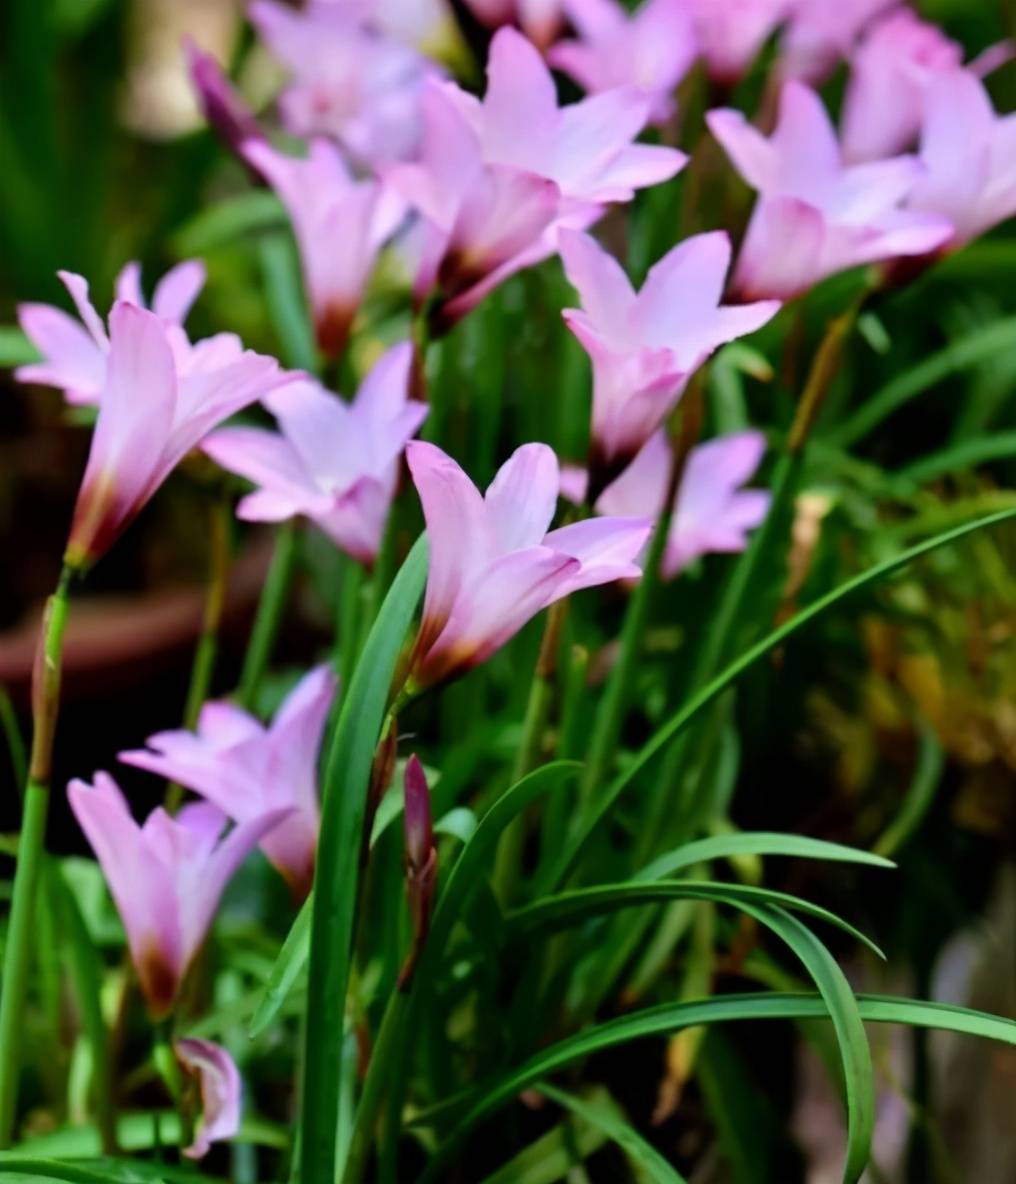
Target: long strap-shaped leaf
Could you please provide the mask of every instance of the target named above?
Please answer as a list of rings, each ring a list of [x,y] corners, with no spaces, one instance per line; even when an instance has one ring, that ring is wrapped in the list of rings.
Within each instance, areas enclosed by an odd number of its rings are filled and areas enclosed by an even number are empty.
[[[1016,509],[1007,509],[948,530],[864,571],[816,600],[744,652],[684,704],[663,726],[659,728],[597,800],[567,844],[551,875],[541,888],[549,891],[567,875],[587,839],[620,795],[648,763],[694,720],[698,714],[728,688],[747,670],[803,627],[844,599],[929,553],[974,532],[1016,518]]]
[[[302,1111],[300,1129],[301,1163],[300,1180],[305,1184],[324,1184],[335,1179],[345,1002],[351,958],[359,863],[368,786],[375,750],[386,714],[394,669],[424,586],[427,566],[426,544],[422,537],[412,549],[383,603],[345,696],[327,762],[311,921]]]
[[[673,881],[659,880],[602,885],[571,891],[540,899],[509,914],[507,921],[509,932],[518,935],[544,928],[555,928],[571,924],[586,917],[642,904],[681,899],[706,901],[748,910],[757,906],[772,906],[797,911],[823,921],[848,933],[884,959],[884,954],[872,941],[848,922],[822,907],[790,894],[755,886],[704,881],[679,880]]]
[[[538,1085],[538,1091],[551,1100],[568,1109],[591,1125],[597,1127],[609,1136],[641,1170],[643,1177],[654,1184],[686,1184],[685,1180],[663,1157],[655,1148],[613,1109],[599,1102],[571,1094],[545,1083]]]
[[[666,1004],[621,1017],[590,1028],[540,1051],[483,1092],[469,1090],[470,1110],[448,1138],[420,1181],[424,1184],[439,1179],[451,1153],[472,1126],[542,1078],[600,1051],[637,1039],[663,1035],[694,1026],[744,1020],[775,1019],[829,1019],[829,1011],[824,1000],[817,995],[765,992]],[[873,995],[861,995],[856,998],[861,1019],[870,1022],[897,1023],[956,1032],[991,1039],[1016,1046],[1016,1022],[955,1006]],[[417,1125],[428,1125],[432,1117],[447,1110],[444,1104],[418,1116]]]
[[[887,869],[895,868],[893,861],[879,854],[819,839],[776,832],[744,832],[746,833],[718,835],[690,842],[661,855],[636,873],[635,879],[641,881],[660,879],[683,869],[714,860],[750,855],[799,857],[859,864]]]

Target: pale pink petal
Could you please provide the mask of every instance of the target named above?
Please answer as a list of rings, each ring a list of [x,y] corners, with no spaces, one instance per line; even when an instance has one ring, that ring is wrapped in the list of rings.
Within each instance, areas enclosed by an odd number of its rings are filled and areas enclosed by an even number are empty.
[[[64,391],[69,401],[77,403],[96,403],[105,380],[106,354],[79,322],[62,310],[48,305],[26,303],[18,306],[18,317],[22,330],[42,355],[42,361],[22,365],[15,370],[15,378],[21,382],[52,386]]]
[[[239,1130],[241,1117],[242,1087],[239,1072],[233,1059],[225,1049],[209,1041],[192,1038],[176,1038],[173,1048],[185,1072],[198,1078],[201,1098],[202,1114],[193,1143],[182,1152],[189,1159],[199,1159],[208,1153],[211,1143],[235,1137]]]
[[[80,317],[97,345],[104,348],[109,344],[105,328],[89,297],[89,284],[81,275],[66,271],[58,271],[57,274],[71,296]]]
[[[507,27],[496,32],[490,46],[487,67],[487,89],[484,104],[484,141],[492,160],[515,163],[519,143],[540,135],[557,114],[557,98],[553,80],[540,54],[530,41],[515,30]]]
[[[590,236],[573,230],[562,230],[558,238],[560,254],[567,278],[580,295],[584,312],[603,330],[613,327],[622,334],[635,299],[632,286],[619,262]]]
[[[377,558],[393,496],[395,482],[393,473],[388,481],[362,475],[344,494],[332,499],[328,506],[310,508],[306,511],[318,527],[342,550],[361,563],[371,566]]]
[[[595,517],[563,527],[548,534],[543,544],[580,560],[581,568],[571,575],[560,595],[622,579],[638,579],[642,572],[635,561],[644,549],[653,527],[652,521],[645,516],[627,518],[613,517]]]
[[[134,304],[139,307],[147,307],[141,285],[141,264],[136,261],[130,261],[121,270],[116,278],[114,291],[116,300]]]
[[[206,279],[206,267],[201,261],[192,260],[179,264],[166,273],[156,286],[152,302],[152,311],[165,320],[181,324],[186,318],[191,307],[204,286]]]
[[[560,483],[559,465],[555,453],[547,445],[533,443],[520,446],[499,470],[485,495],[487,519],[498,554],[538,545],[547,531],[556,509]]]
[[[786,301],[805,291],[824,276],[821,264],[821,254],[824,249],[826,224],[821,212],[808,203],[792,197],[759,198],[739,254],[734,279],[734,288],[739,298],[744,301],[771,298]]]
[[[202,450],[225,469],[285,496],[297,504],[312,501],[320,495],[320,491],[313,482],[299,455],[290,443],[280,435],[261,428],[239,426],[220,429],[209,436],[201,443]]]
[[[707,112],[705,119],[710,131],[746,182],[763,193],[776,183],[777,160],[775,152],[769,141],[751,124],[741,112],[730,109],[718,109]]]

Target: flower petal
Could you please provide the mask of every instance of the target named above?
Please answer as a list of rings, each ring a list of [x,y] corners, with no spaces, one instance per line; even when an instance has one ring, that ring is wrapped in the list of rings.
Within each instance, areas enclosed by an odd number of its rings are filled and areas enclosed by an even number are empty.
[[[241,1116],[242,1088],[239,1072],[233,1059],[225,1049],[209,1041],[193,1038],[179,1038],[174,1041],[174,1050],[186,1073],[198,1077],[202,1106],[202,1117],[192,1144],[183,1150],[183,1154],[190,1159],[200,1159],[209,1151],[211,1143],[232,1138],[239,1132]]]

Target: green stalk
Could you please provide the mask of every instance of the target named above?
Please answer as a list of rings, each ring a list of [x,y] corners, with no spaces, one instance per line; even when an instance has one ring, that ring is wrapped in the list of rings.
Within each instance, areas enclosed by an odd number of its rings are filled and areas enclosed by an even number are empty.
[[[702,410],[702,386],[705,372],[701,369],[683,404],[678,437],[674,442],[669,476],[660,514],[653,532],[642,575],[631,597],[622,627],[618,657],[597,710],[591,745],[579,794],[579,814],[587,810],[610,769],[629,702],[631,687],[641,653],[642,643],[661,569],[686,461],[700,430]]]
[[[249,712],[255,708],[260,689],[279,630],[296,566],[298,534],[294,522],[280,524],[276,532],[274,553],[259,602],[255,620],[243,665],[236,697],[238,704]]]
[[[28,970],[34,938],[34,915],[40,868],[43,856],[55,731],[59,707],[63,639],[69,607],[69,589],[74,570],[65,563],[55,592],[49,599],[42,622],[40,640],[33,677],[33,737],[20,834],[0,998],[0,1149],[11,1146],[18,1101],[20,1036],[23,1029]]]
[[[17,789],[20,793],[27,780],[28,757],[11,698],[5,687],[0,687],[0,729],[3,733],[8,747],[10,759]]]
[[[153,1052],[153,1060],[161,1078],[178,1112],[180,1121],[180,1149],[190,1146],[194,1138],[194,1120],[193,1089],[184,1072],[173,1048],[172,1031],[172,1018],[157,1024]]]

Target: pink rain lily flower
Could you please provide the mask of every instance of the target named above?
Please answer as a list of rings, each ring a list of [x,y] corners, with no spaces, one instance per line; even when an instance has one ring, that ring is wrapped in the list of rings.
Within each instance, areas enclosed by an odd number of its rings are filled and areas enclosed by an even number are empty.
[[[735,553],[746,549],[749,532],[761,524],[768,512],[770,501],[769,491],[742,488],[758,469],[765,449],[765,437],[757,431],[746,431],[717,438],[695,447],[689,455],[678,492],[661,569],[663,579],[672,579],[699,557],[712,553]],[[662,431],[655,433],[624,473],[602,493],[596,504],[597,513],[611,515],[648,515],[655,521],[661,513],[670,475],[671,450]]]
[[[190,1159],[201,1159],[209,1152],[212,1143],[233,1138],[239,1132],[242,1109],[242,1086],[239,1072],[233,1059],[223,1047],[207,1040],[192,1038],[179,1038],[173,1041],[173,1049],[181,1068],[186,1075],[196,1081],[200,1095],[202,1115],[192,1144],[183,1150],[183,1154]]]
[[[583,521],[548,532],[560,491],[560,471],[555,453],[543,444],[528,444],[514,451],[483,496],[453,459],[431,444],[415,441],[407,446],[407,461],[422,503],[429,544],[429,568],[422,620],[414,648],[408,685],[413,691],[451,678],[486,660],[546,606],[578,590],[641,575],[635,561],[652,527],[646,518],[606,518]]]
[[[279,154],[265,143],[255,142],[244,145],[244,158],[268,179],[288,211],[300,253],[305,287],[312,310],[318,344],[325,357],[337,358],[342,352],[380,250],[401,223],[406,205],[390,188],[375,180],[354,180],[336,147],[323,139],[312,141],[308,157],[300,159]]]
[[[792,16],[783,38],[780,64],[783,77],[792,77],[818,83],[832,72],[840,60],[849,58],[858,40],[872,21],[889,9],[897,6],[900,0],[791,0]]]
[[[632,142],[649,120],[653,99],[639,87],[617,87],[565,107],[559,107],[553,77],[534,45],[512,28],[502,28],[492,39],[487,68],[487,90],[482,100],[449,83],[446,89],[478,136],[485,163],[522,169],[554,182],[565,198],[587,203],[621,202],[631,200],[635,191],[674,177],[688,159],[675,149]]]
[[[439,59],[459,51],[461,39],[448,0],[331,0],[331,3],[370,27],[413,46],[422,52]]]
[[[67,289],[78,312],[79,321],[58,307],[28,302],[19,306],[18,313],[21,328],[43,356],[42,361],[21,366],[14,373],[19,381],[55,387],[63,391],[68,402],[77,405],[98,403],[105,384],[110,341],[107,329],[89,297],[89,285],[81,275],[59,270],[58,275]],[[181,326],[205,282],[204,263],[192,260],[176,265],[156,284],[150,309],[168,326]],[[141,308],[148,307],[141,292],[139,263],[130,262],[119,273],[115,286],[116,299]]]
[[[650,117],[653,123],[663,124],[673,115],[675,108],[673,93],[697,57],[698,49],[693,22],[685,0],[646,0],[631,14],[616,0],[565,0],[565,10],[580,39],[560,41],[549,49],[547,59],[553,66],[567,73],[590,94],[625,86],[638,86],[652,97]]]
[[[690,376],[718,346],[758,329],[775,315],[781,305],[776,300],[727,307],[720,304],[732,249],[724,231],[695,236],[678,245],[653,266],[640,292],[635,292],[620,264],[590,236],[573,232],[561,232],[561,253],[568,279],[581,295],[582,310],[565,309],[564,318],[591,357],[594,381],[590,457],[593,498],[629,463],[677,403]]]
[[[707,115],[708,125],[742,176],[760,195],[748,227],[735,270],[733,288],[740,300],[776,297],[788,301],[830,275],[863,264],[904,256],[923,255],[949,239],[953,229],[945,218],[902,208],[925,170],[915,157],[905,156],[851,166],[844,165],[836,133],[820,97],[806,85],[792,80],[783,86],[776,129],[768,140],[736,110],[714,110]]]
[[[244,349],[235,334],[220,334],[191,345],[179,327],[134,304],[120,300],[114,306],[109,319],[108,357],[90,453],[76,505],[65,560],[72,566],[83,569],[100,557],[146,504],[180,460],[223,420],[294,377],[282,371],[274,359]]]
[[[286,811],[270,810],[236,826],[223,837],[226,815],[207,801],[187,805],[174,817],[157,807],[142,826],[137,825],[117,784],[107,773],[99,772],[93,785],[77,779],[67,787],[71,807],[98,859],[124,925],[131,957],[153,1018],[163,1018],[172,1010],[185,975],[207,934],[222,895],[231,877],[253,848],[282,820]]]
[[[274,0],[255,0],[249,10],[252,22],[271,51],[289,70],[293,79],[279,101],[285,127],[296,136],[330,136],[360,163],[371,165],[411,156],[416,146],[419,131],[418,108],[422,80],[437,67],[408,45],[361,23],[346,5],[322,0],[312,0],[300,10]]]
[[[466,4],[480,22],[491,28],[516,24],[534,44],[542,48],[548,47],[559,33],[564,23],[564,0],[465,0]]]
[[[157,733],[147,740],[147,748],[119,753],[122,763],[147,770],[200,794],[238,824],[251,824],[272,811],[282,820],[260,840],[261,849],[286,880],[295,898],[303,900],[312,885],[319,822],[318,757],[325,725],[336,691],[336,680],[328,666],[319,666],[306,674],[282,704],[270,726],[263,726],[254,716],[226,702],[207,703],[201,710],[196,731],[176,730]]]
[[[909,195],[908,207],[917,213],[945,216],[956,230],[946,245],[950,250],[960,247],[1016,213],[1016,114],[997,116],[983,83],[969,70],[955,70],[938,78],[927,93],[920,151],[924,172]]]
[[[422,104],[424,127],[420,161],[392,167],[385,180],[414,206],[420,218],[400,245],[413,275],[414,298],[420,307],[432,292],[440,291],[440,304],[432,310],[433,329],[438,332],[450,327],[510,274],[548,258],[556,249],[558,231],[562,223],[587,224],[602,213],[600,206],[576,206],[563,215],[561,191],[553,181],[511,166],[485,163],[477,136],[444,86],[432,83],[426,89]]]
[[[909,148],[916,139],[921,125],[926,91],[945,73],[957,69],[962,63],[962,48],[935,25],[922,20],[910,9],[903,8],[888,14],[873,25],[853,55],[841,122],[844,157],[850,161],[881,159]]]
[[[385,352],[364,381],[351,405],[309,380],[288,385],[263,400],[279,421],[280,434],[254,427],[225,428],[206,439],[202,449],[225,468],[255,482],[260,488],[240,501],[237,514],[247,521],[281,521],[303,514],[310,518],[340,549],[368,566],[375,561],[398,478],[398,462],[406,444],[427,416],[427,406],[409,399],[413,347],[405,342]]]
[[[789,16],[794,0],[686,0],[694,19],[697,39],[710,78],[715,82],[728,87],[738,82],[749,70],[767,41]]]

